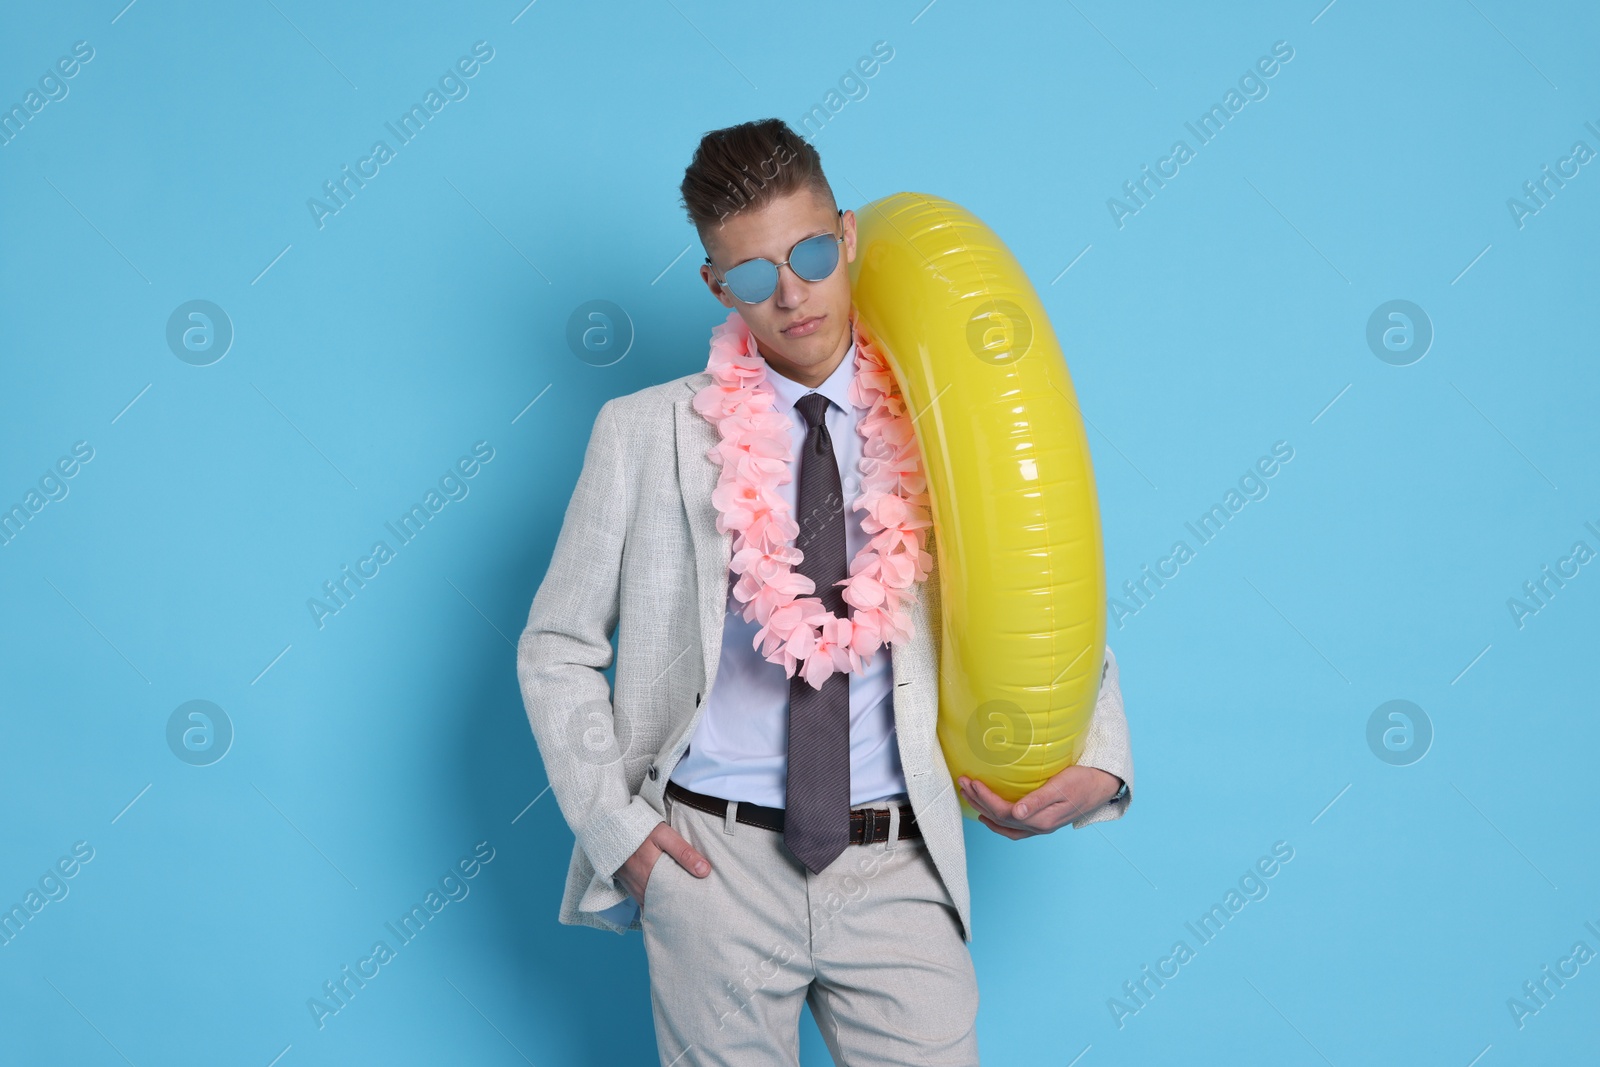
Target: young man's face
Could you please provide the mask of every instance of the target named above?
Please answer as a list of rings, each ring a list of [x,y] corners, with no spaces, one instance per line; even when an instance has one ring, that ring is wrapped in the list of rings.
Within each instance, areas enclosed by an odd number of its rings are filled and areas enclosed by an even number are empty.
[[[763,205],[728,216],[705,234],[706,250],[713,264],[701,266],[701,276],[723,306],[737,309],[756,340],[760,353],[775,370],[814,388],[835,369],[850,343],[851,286],[847,266],[856,256],[854,211],[845,211],[842,220],[810,190],[804,189]],[[818,282],[803,281],[786,265],[779,268],[776,291],[757,305],[740,302],[719,283],[711,267],[720,275],[745,260],[760,257],[779,264],[799,240],[821,233],[839,233],[842,225],[841,261],[830,276]]]

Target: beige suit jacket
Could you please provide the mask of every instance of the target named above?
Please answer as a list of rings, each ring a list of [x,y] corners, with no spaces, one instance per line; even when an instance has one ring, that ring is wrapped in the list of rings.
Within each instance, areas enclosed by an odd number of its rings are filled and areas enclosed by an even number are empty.
[[[720,470],[706,455],[718,440],[716,428],[691,408],[693,395],[712,380],[704,371],[607,401],[596,417],[580,476],[517,650],[519,685],[553,795],[575,836],[558,921],[621,932],[641,928],[636,916],[627,927],[598,914],[628,898],[615,873],[663,818],[663,789],[692,736],[718,667],[728,594],[732,533],[719,533],[711,498]],[[939,576],[936,563],[912,610],[914,640],[891,651],[895,727],[908,795],[932,859],[960,916],[965,939],[972,936],[960,802],[936,736],[940,642]],[[1134,773],[1115,659],[1107,648],[1101,689],[1081,763],[1107,770],[1128,782],[1128,795],[1075,819],[1074,827],[1120,817],[1131,803]],[[615,687],[602,674],[613,662],[612,631],[617,633]],[[938,559],[932,531],[926,548]]]

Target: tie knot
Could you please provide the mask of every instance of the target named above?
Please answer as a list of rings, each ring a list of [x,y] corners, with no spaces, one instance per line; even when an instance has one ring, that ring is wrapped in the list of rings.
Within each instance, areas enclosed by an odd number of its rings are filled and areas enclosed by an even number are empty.
[[[819,393],[809,393],[798,400],[795,405],[801,412],[807,421],[809,427],[813,429],[823,424],[823,418],[829,402],[827,397]]]

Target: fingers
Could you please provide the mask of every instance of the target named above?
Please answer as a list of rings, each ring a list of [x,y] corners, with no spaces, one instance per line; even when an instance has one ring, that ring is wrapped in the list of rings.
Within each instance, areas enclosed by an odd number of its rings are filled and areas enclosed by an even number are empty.
[[[988,818],[996,823],[1009,826],[1013,824],[1011,804],[990,789],[984,783],[970,778],[967,791],[969,800],[982,816]]]
[[[1053,779],[1018,800],[1012,811],[1016,822],[1042,832],[1050,832],[1079,815],[1082,801],[1078,795],[1081,791],[1068,788],[1057,779]]]
[[[1066,799],[1065,791],[1061,788],[1056,779],[1051,779],[1017,801],[1013,813],[1019,818],[1026,818],[1039,812],[1051,805]]]
[[[617,877],[623,884],[624,889],[638,902],[642,904],[645,889],[655,863],[662,852],[651,833],[641,844],[617,872]]]
[[[665,821],[658,824],[652,832],[651,839],[682,867],[698,877],[705,877],[709,875],[711,868],[709,861]]]
[[[971,805],[981,813],[999,822],[1008,822],[1011,818],[1011,805],[978,779],[962,776],[960,780],[963,794]]]
[[[980,822],[987,826],[992,830],[1012,840],[1016,840],[1035,835],[1031,830],[1019,829],[999,824],[986,815],[980,814],[979,818]]]
[[[964,792],[968,799],[979,812],[1001,826],[1037,832],[1048,830],[1049,811],[1042,815],[1030,809],[1028,818],[1021,817],[1012,803],[1006,800],[980,780],[965,777],[966,785]]]
[[[659,864],[664,853],[662,849],[656,848],[642,875],[637,876],[638,882],[637,891],[632,893],[641,907],[644,903],[649,883],[652,878],[655,867]]]
[[[1101,804],[1115,792],[1116,777],[1096,768],[1074,765],[1065,768],[1031,793],[1019,799],[1012,809],[1008,825],[1028,827],[1040,833],[1049,833],[1081,817]]]
[[[1058,785],[1047,783],[1012,805],[980,780],[962,776],[963,794],[980,814],[980,821],[1013,839],[1051,832],[1069,819],[1070,802],[1066,791]]]
[[[1030,800],[1025,818],[1016,820],[1017,825],[1023,825],[1038,833],[1048,833],[1060,828],[1079,816],[1079,807],[1070,797],[1062,796],[1040,807],[1036,807]]]
[[[1075,765],[1064,769],[1039,791],[1054,786],[1064,808],[1055,817],[1059,825],[1077,819],[1103,804],[1115,793],[1120,781],[1116,776],[1097,768]]]

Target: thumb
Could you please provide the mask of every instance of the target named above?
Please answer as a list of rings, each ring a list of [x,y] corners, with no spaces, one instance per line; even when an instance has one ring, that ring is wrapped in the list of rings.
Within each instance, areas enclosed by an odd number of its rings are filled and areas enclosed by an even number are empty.
[[[1018,818],[1025,818],[1039,813],[1049,806],[1067,799],[1065,792],[1053,778],[1018,800],[1013,810],[1014,815]]]
[[[709,861],[669,824],[662,821],[652,833],[652,839],[682,867],[699,877],[709,876],[711,868]]]

